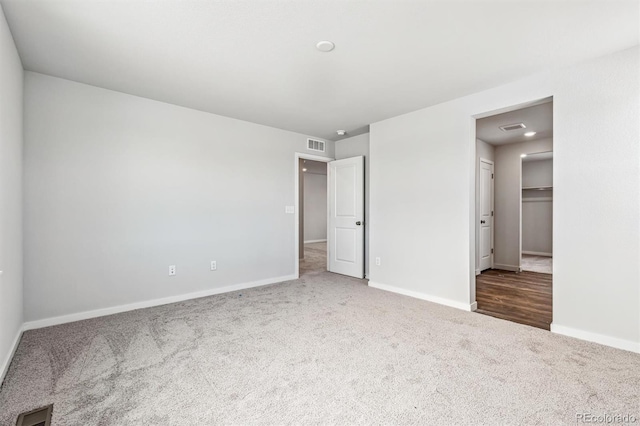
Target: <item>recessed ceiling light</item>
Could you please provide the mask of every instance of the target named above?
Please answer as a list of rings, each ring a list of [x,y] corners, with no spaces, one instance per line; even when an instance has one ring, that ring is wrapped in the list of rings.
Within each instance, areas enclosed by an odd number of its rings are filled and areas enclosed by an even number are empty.
[[[308,170],[305,168],[303,168],[302,171],[305,172]]]
[[[340,136],[342,136],[346,135],[347,132],[344,130],[337,130],[337,134]]]
[[[527,154],[524,154],[524,153],[519,156],[522,158],[528,157],[527,156]]]
[[[529,137],[531,137],[535,135],[537,133],[533,131],[528,132],[524,133],[524,136]]]
[[[323,52],[328,52],[332,51],[335,47],[335,43],[328,41],[321,41],[316,44],[317,49]]]

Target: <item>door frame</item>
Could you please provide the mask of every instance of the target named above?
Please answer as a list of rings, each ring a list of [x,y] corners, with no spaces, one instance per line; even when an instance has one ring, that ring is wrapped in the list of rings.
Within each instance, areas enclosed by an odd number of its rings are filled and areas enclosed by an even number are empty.
[[[495,217],[496,216],[492,215],[491,234],[491,247],[492,251],[490,259],[490,268],[493,269],[494,267],[494,259],[495,253],[493,252],[494,248],[495,230]],[[495,179],[492,178],[491,183],[491,211],[495,213]],[[482,157],[480,157],[477,166],[479,171],[483,162],[491,165],[492,169],[492,173],[496,174],[495,173],[495,162]],[[475,267],[476,276],[480,274],[481,272],[479,268],[480,259],[480,255],[479,250],[476,254],[476,269]],[[476,214],[476,231],[480,228],[479,223],[479,218]],[[480,247],[479,243],[481,232],[475,232],[478,237],[478,247]],[[479,200],[480,193],[476,193],[477,200]],[[478,178],[480,177],[480,174],[477,174]]]
[[[476,157],[477,153],[476,148],[476,121],[483,118],[524,108],[555,101],[553,93],[547,95],[534,100],[530,100],[504,107],[472,114],[469,118],[469,145],[471,155],[468,163],[470,172],[469,177],[469,241],[469,290],[470,310],[474,312],[477,308],[476,293],[476,273],[475,275],[477,261],[476,254],[476,224],[478,220],[475,207],[476,195]],[[555,126],[555,107],[553,117]],[[554,162],[554,177],[556,166]]]
[[[294,213],[295,217],[294,224],[294,274],[296,278],[299,278],[299,252],[300,248],[299,243],[299,219],[300,211],[299,188],[300,183],[299,174],[299,159],[316,161],[328,163],[335,160],[333,157],[326,157],[310,154],[295,152],[294,155]],[[328,184],[328,174],[327,176],[327,186]],[[327,212],[327,220],[328,218],[328,210]],[[327,198],[328,196],[328,190],[327,192]]]

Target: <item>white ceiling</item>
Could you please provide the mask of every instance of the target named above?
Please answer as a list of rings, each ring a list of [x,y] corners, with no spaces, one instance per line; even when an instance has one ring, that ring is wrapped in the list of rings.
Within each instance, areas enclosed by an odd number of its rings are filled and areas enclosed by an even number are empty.
[[[524,1],[460,0],[456,1],[318,0],[209,1],[69,0],[1,0],[25,69],[110,89],[328,139],[338,139],[334,130],[345,129],[353,136],[371,123],[495,86],[546,69],[638,45],[638,1],[582,1],[578,0]],[[321,53],[314,48],[319,40],[332,40],[337,46],[332,53]]]
[[[542,104],[492,116],[476,120],[476,137],[492,145],[502,145],[533,140],[553,137],[553,102],[548,102]],[[524,129],[508,131],[503,131],[498,127],[518,123],[522,123],[527,127]],[[523,134],[530,131],[536,131],[535,135],[531,137],[527,137]]]

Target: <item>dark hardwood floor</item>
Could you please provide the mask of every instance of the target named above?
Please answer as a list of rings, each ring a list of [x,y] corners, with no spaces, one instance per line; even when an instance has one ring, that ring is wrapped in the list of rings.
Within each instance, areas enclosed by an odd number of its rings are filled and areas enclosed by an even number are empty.
[[[552,275],[525,271],[520,273],[498,270],[487,270],[476,277],[476,300],[478,305],[476,312],[487,315],[548,330],[552,319]]]

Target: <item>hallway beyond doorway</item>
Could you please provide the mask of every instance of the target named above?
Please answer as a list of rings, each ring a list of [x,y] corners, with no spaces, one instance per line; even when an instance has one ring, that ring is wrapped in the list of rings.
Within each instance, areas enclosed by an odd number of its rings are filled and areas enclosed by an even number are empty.
[[[300,276],[318,273],[327,271],[327,242],[317,242],[315,243],[304,243],[304,258],[299,260],[299,266]]]

